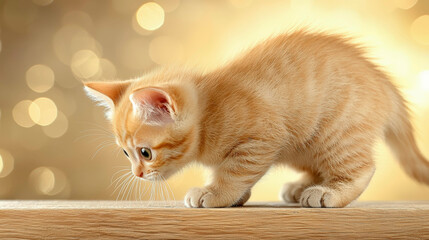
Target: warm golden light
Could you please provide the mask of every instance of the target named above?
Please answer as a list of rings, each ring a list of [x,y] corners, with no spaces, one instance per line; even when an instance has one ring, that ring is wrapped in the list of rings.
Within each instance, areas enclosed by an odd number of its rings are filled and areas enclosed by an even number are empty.
[[[35,169],[30,173],[29,180],[30,183],[35,189],[39,194],[48,195],[52,196],[61,193],[64,189],[67,183],[67,179],[65,175],[61,170],[51,167],[40,167]]]
[[[262,1],[250,0],[198,1],[164,0],[113,0],[69,1],[47,0],[0,0],[0,56],[1,60],[0,81],[0,142],[16,159],[14,169],[0,181],[0,198],[9,199],[65,198],[76,199],[117,199],[112,189],[107,188],[111,175],[120,166],[130,169],[126,158],[109,146],[112,134],[111,125],[104,117],[103,108],[94,107],[82,92],[82,81],[124,80],[138,78],[156,69],[169,66],[190,69],[205,73],[226,65],[245,51],[267,38],[301,28],[347,35],[366,49],[367,55],[389,75],[409,103],[418,143],[425,156],[429,157],[429,127],[429,54],[429,0],[378,0],[373,1],[315,0]],[[378,167],[370,184],[359,200],[429,200],[427,187],[414,181],[401,170],[390,150],[381,141],[375,148],[375,161]],[[299,179],[299,174],[287,168],[275,168],[271,170],[253,188],[251,201],[275,201],[282,184]],[[189,188],[203,186],[205,173],[202,167],[191,167],[169,180],[177,200],[182,200]],[[0,176],[5,176],[11,166],[8,155],[0,151]],[[33,173],[31,191],[22,177],[38,167],[43,167]],[[75,166],[83,166],[89,174],[82,174],[82,169]],[[385,179],[393,179],[394,184],[386,184]],[[99,181],[95,184],[85,184],[89,181]],[[74,176],[67,181],[66,176]]]
[[[100,60],[96,54],[92,51],[87,49],[85,50],[81,50],[75,53],[72,58],[71,63],[71,68],[74,75],[79,78],[87,79],[92,77],[96,75],[99,70],[100,66]]]
[[[229,0],[230,3],[235,7],[240,8],[244,8],[250,6],[253,0]]]
[[[412,23],[411,28],[411,34],[414,39],[421,44],[425,45],[429,45],[429,15],[424,15],[419,17]]]
[[[57,117],[57,109],[56,105],[52,100],[48,98],[43,97],[37,99],[30,104],[29,109],[29,114],[32,120],[39,125],[44,126],[50,125]]]
[[[27,70],[26,75],[26,81],[29,88],[38,93],[42,93],[47,91],[53,87],[54,83],[54,73],[51,68],[45,65],[38,64],[31,67]]]
[[[16,32],[25,32],[28,28],[37,18],[39,14],[38,7],[30,1],[20,0],[15,0],[11,1],[2,1],[2,14],[1,18],[2,28],[6,26]]]
[[[138,10],[136,14],[136,18],[139,25],[141,27],[147,30],[151,31],[155,30],[159,28],[163,25],[164,21],[164,11],[162,7],[156,3],[154,2],[148,2],[150,3],[143,4]]]
[[[180,0],[157,0],[156,2],[162,7],[164,11],[168,13],[171,12],[172,12],[178,8],[180,4]]]
[[[162,36],[152,40],[149,46],[149,55],[154,62],[161,65],[166,64],[176,64],[182,59],[183,55],[183,47],[178,41],[166,36]]]
[[[119,59],[121,63],[129,69],[134,69],[139,70],[148,68],[152,64],[148,56],[148,41],[143,38],[131,38],[133,39],[126,40],[119,45]]]
[[[107,59],[103,58],[101,58],[100,61],[100,71],[99,69],[100,77],[99,75],[98,79],[113,79],[116,77],[117,71],[115,66],[112,62]]]
[[[99,43],[84,29],[81,26],[73,24],[67,24],[62,27],[54,34],[53,41],[53,45],[55,53],[59,60],[66,65],[70,65],[73,56],[80,50],[84,50],[86,49],[91,51],[98,55],[101,55],[102,49]],[[71,18],[66,18],[65,21],[69,20]]]
[[[409,9],[414,6],[417,2],[419,0],[394,0],[394,2],[396,6],[396,7],[407,10],[408,9]]]
[[[419,80],[421,89],[425,91],[429,91],[429,70],[424,70],[426,71],[422,71],[419,75]]]
[[[34,3],[40,6],[46,6],[52,3],[54,1],[52,0],[32,0],[33,2]]]
[[[82,27],[89,28],[93,27],[93,20],[89,14],[85,12],[81,11],[71,11],[64,14],[64,15],[61,20],[62,20],[63,25],[67,26],[67,25],[71,26],[69,25],[73,26],[73,25]],[[86,32],[85,36],[89,36],[90,35]]]
[[[15,122],[19,125],[23,127],[27,128],[31,127],[35,125],[35,123],[32,119],[29,114],[29,108],[32,102],[33,101],[28,100],[25,100],[21,101],[15,105],[12,111],[12,115]]]
[[[48,136],[52,138],[58,138],[64,135],[67,131],[69,123],[67,118],[62,112],[58,111],[58,113],[57,117],[53,123],[47,126],[44,126],[42,129],[44,133]]]
[[[7,151],[3,149],[0,149],[0,178],[3,178],[7,176],[13,171],[14,167],[14,159],[12,155]]]

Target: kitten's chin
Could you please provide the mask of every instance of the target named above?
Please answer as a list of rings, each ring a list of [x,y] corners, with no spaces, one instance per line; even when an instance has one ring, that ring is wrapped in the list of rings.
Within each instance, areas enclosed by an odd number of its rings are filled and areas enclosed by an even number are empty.
[[[153,172],[143,177],[143,180],[148,181],[154,182],[159,181],[167,180],[171,175],[171,174],[162,173],[162,174],[158,172]]]

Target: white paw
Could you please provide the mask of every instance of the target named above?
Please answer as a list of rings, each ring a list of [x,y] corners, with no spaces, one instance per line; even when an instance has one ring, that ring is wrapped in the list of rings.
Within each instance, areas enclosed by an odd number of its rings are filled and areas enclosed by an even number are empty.
[[[299,202],[299,200],[303,190],[304,190],[304,186],[302,184],[296,183],[288,183],[284,184],[280,192],[280,196],[279,194],[280,199],[286,202],[287,203],[295,203]]]
[[[325,207],[329,208],[336,207],[340,207],[339,204],[338,197],[336,197],[334,192],[330,188],[319,186],[313,186],[308,188],[303,191],[300,198],[300,202],[303,207],[307,207],[318,208]]]
[[[186,207],[193,208],[209,207],[206,201],[208,197],[212,197],[212,195],[214,195],[204,188],[191,188],[186,194],[184,202]]]

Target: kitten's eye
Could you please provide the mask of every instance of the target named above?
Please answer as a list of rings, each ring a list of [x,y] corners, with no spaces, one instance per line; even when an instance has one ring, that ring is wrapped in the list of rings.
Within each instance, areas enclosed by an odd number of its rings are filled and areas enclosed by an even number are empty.
[[[129,157],[129,154],[123,149],[124,154],[128,157]]]
[[[146,148],[141,148],[140,152],[141,152],[142,157],[146,159],[147,160],[151,160],[152,158],[152,154],[150,149]]]

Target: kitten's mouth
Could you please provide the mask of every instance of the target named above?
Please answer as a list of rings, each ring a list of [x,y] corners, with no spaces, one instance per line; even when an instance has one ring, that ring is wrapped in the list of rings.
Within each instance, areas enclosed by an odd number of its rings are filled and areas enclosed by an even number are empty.
[[[159,172],[152,172],[150,173],[145,176],[143,176],[143,179],[149,181],[157,181],[161,180],[161,176],[160,176]]]

